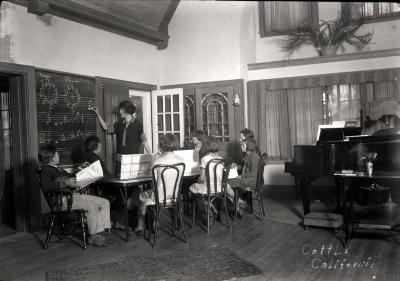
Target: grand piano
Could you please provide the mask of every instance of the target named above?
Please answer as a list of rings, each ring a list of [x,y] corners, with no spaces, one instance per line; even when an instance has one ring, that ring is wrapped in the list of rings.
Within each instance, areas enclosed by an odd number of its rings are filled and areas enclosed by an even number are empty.
[[[400,171],[400,129],[385,129],[377,132],[369,136],[361,136],[362,127],[346,127],[344,128],[333,128],[321,129],[318,142],[314,145],[295,145],[293,161],[289,162],[285,162],[285,172],[293,175],[297,186],[301,188],[301,195],[303,203],[303,211],[306,216],[310,211],[310,185],[316,178],[333,176],[336,171],[346,170],[360,171],[366,171],[364,162],[360,160],[362,152],[378,152],[378,158],[374,165],[374,170],[379,171]],[[341,189],[337,187],[337,207],[339,211],[341,207]]]

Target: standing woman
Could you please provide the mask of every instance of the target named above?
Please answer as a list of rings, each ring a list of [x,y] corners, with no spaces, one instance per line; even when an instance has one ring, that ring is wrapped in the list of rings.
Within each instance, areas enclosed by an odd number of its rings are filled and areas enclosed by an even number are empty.
[[[140,154],[140,146],[142,143],[147,153],[151,153],[143,128],[143,124],[136,118],[136,107],[129,100],[125,100],[119,103],[119,111],[121,119],[114,123],[113,132],[102,118],[97,107],[92,108],[96,115],[102,129],[109,134],[115,133],[116,137],[116,148],[117,156],[116,171],[119,171],[121,166],[121,156],[124,154]],[[128,199],[128,208],[132,209],[133,206],[137,206],[138,204],[140,190],[135,190]],[[116,223],[114,227],[117,228],[124,229],[121,223]],[[119,220],[124,221],[124,213]]]
[[[124,100],[119,105],[119,110],[121,119],[114,123],[113,130],[114,131],[110,130],[109,125],[105,123],[105,122],[101,116],[97,107],[91,109],[95,112],[100,124],[101,128],[105,131],[110,134],[115,133],[116,137],[116,146],[117,158],[119,161],[122,154],[140,154],[140,145],[142,142],[147,153],[151,153],[146,137],[143,130],[143,125],[136,117],[136,107],[128,100]]]

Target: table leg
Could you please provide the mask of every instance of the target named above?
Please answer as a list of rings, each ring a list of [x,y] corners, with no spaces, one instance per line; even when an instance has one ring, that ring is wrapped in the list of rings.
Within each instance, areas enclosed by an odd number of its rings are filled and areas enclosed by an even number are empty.
[[[127,187],[125,184],[124,188],[125,206],[125,217],[126,239],[127,243],[129,240],[129,220],[128,216],[129,212],[128,200]]]

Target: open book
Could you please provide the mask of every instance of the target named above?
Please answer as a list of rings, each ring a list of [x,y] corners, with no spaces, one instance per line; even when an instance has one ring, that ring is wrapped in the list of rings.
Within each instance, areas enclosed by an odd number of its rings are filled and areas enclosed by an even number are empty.
[[[98,160],[82,170],[76,174],[76,179],[80,189],[81,189],[95,182],[103,177],[103,172],[102,167],[99,160]]]

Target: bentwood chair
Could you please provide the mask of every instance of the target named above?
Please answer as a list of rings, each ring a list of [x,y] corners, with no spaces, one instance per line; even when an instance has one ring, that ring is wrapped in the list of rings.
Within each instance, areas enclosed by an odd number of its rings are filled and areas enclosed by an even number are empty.
[[[221,202],[228,222],[229,231],[232,229],[228,213],[227,206],[227,181],[229,174],[231,164],[222,159],[212,159],[207,163],[205,171],[205,178],[207,189],[207,194],[192,193],[193,198],[192,205],[192,223],[191,227],[193,227],[195,220],[196,207],[200,204],[202,205],[206,213],[207,219],[207,234],[209,234],[210,222],[210,217],[211,207],[214,203],[218,203],[217,207],[221,207]],[[218,208],[219,214],[222,208]],[[218,216],[219,220],[221,219],[220,213]]]
[[[83,241],[82,248],[86,249],[87,246],[86,241],[87,234],[85,224],[86,214],[85,216],[86,211],[83,209],[76,209],[72,210],[73,198],[73,191],[70,189],[65,189],[54,191],[44,191],[41,182],[41,169],[35,169],[35,174],[40,187],[50,209],[50,217],[46,240],[44,244],[44,249],[47,249],[50,240],[52,235],[56,235],[61,240],[67,235],[71,235],[76,233],[66,233],[66,227],[76,226],[77,224],[80,229],[80,235]],[[63,208],[63,197],[65,197],[67,201],[67,209]],[[70,223],[72,218],[72,224]]]
[[[146,217],[146,226],[145,231],[148,231],[148,240],[150,241],[151,232],[153,227],[154,234],[153,247],[155,247],[158,231],[159,230],[160,214],[162,208],[169,209],[171,217],[172,236],[175,237],[175,231],[178,226],[182,231],[185,243],[188,242],[186,234],[184,229],[182,217],[182,206],[183,208],[181,192],[182,180],[185,170],[185,163],[178,163],[171,165],[155,165],[152,169],[152,177],[153,179],[155,200],[154,205],[148,206],[147,210],[151,209],[154,219],[152,224],[148,213]]]
[[[235,194],[234,202],[235,208],[235,213],[234,222],[236,222],[238,211],[237,205],[239,200],[239,194],[245,193],[250,196],[249,205],[251,213],[253,213],[253,208],[252,204],[253,200],[253,194],[255,194],[255,199],[258,201],[260,213],[260,220],[263,221],[265,215],[265,211],[262,198],[262,191],[264,184],[264,168],[266,163],[267,155],[265,152],[260,159],[258,166],[256,184],[255,186],[251,186],[239,187],[234,188]]]

